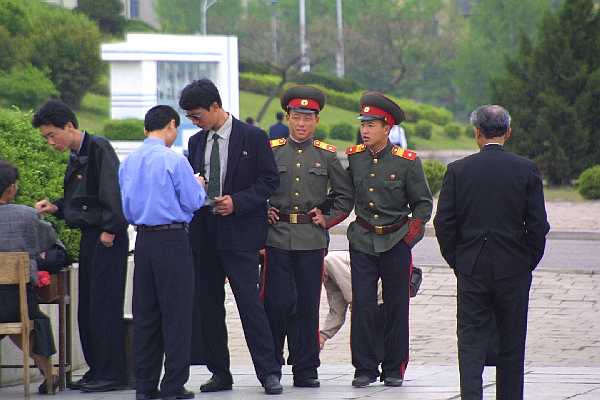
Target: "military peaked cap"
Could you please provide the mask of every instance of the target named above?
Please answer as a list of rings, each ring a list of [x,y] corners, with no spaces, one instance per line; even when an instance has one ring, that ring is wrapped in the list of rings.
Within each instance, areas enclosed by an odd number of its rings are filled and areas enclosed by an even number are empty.
[[[318,89],[310,86],[295,86],[290,88],[284,92],[281,98],[281,106],[284,111],[293,111],[303,113],[312,113],[321,111],[324,108],[326,100],[324,93]]]
[[[390,126],[396,125],[402,122],[405,118],[404,111],[393,101],[381,93],[377,92],[365,92],[360,99],[360,116],[357,118],[362,121],[379,120],[383,120]]]

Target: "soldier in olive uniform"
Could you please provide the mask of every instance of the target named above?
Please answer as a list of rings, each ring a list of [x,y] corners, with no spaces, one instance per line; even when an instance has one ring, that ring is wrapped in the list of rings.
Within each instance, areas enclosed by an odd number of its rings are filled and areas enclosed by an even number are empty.
[[[289,138],[272,140],[271,144],[280,175],[280,186],[270,198],[272,224],[268,232],[262,287],[265,307],[268,316],[279,361],[283,365],[283,344],[287,333],[290,351],[294,359],[293,365],[294,385],[301,387],[318,387],[319,345],[319,309],[323,270],[323,260],[327,246],[326,230],[344,220],[353,208],[353,188],[349,175],[340,164],[335,147],[313,138],[319,119],[319,113],[325,104],[325,95],[317,89],[307,86],[297,86],[286,91],[281,98],[281,106],[286,111],[290,132]],[[335,198],[329,215],[324,215],[317,206],[325,202],[330,187]]]
[[[432,196],[420,160],[415,153],[390,143],[388,137],[391,127],[401,122],[405,118],[402,109],[391,100],[376,92],[368,92],[361,97],[361,135],[364,143],[348,148],[349,169],[355,189],[356,220],[351,223],[347,232],[350,245],[353,309],[351,320],[351,339],[352,361],[355,368],[355,378],[351,384],[356,387],[367,386],[379,377],[388,386],[401,386],[408,359],[409,286],[412,267],[411,248],[424,236],[424,225],[430,218],[432,210]],[[377,280],[382,280],[385,315],[384,344],[385,350],[380,377],[375,341],[377,337],[374,331],[377,306]]]

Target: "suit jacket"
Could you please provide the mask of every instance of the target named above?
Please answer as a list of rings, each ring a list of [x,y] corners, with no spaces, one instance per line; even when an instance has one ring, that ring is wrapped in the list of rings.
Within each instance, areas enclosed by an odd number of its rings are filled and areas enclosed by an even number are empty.
[[[267,200],[279,185],[279,175],[272,151],[270,147],[266,133],[257,127],[251,126],[233,118],[231,135],[229,139],[227,168],[223,186],[222,195],[231,195],[234,205],[234,213],[225,217],[217,216],[216,233],[216,243],[219,250],[258,250],[264,247],[267,233]],[[204,174],[204,162],[207,139],[207,133],[203,130],[190,137],[188,144],[188,159],[193,168],[195,173]],[[192,224],[202,224],[201,211],[197,211]]]
[[[499,145],[487,145],[480,152],[449,164],[439,197],[437,213],[434,219],[434,226],[442,254],[450,266],[464,274],[471,275],[474,266],[483,247],[489,252],[493,261],[492,269],[497,280],[533,270],[542,258],[545,246],[546,236],[549,230],[545,208],[542,180],[534,163],[528,159],[512,154]]]
[[[53,202],[58,208],[57,217],[64,218],[69,227],[82,228],[99,228],[103,231],[111,233],[123,232],[127,227],[127,222],[123,214],[120,189],[118,178],[119,160],[109,141],[103,137],[90,135],[85,131],[80,153],[75,157],[71,157],[66,170],[64,180],[64,197]]]

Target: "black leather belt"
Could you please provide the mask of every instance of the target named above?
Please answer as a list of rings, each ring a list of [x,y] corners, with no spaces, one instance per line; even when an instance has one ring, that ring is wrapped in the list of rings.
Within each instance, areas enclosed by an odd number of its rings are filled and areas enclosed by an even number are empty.
[[[310,224],[313,222],[312,219],[312,215],[308,214],[298,213],[287,214],[283,213],[279,213],[279,221],[284,222],[286,222],[292,224]]]
[[[364,219],[358,216],[356,216],[355,222],[362,227],[378,235],[385,235],[394,232],[398,230],[407,222],[407,218],[405,217],[400,220],[400,222],[394,224],[388,225],[373,225]]]
[[[171,223],[173,224],[153,225],[155,226],[145,225],[137,225],[135,229],[140,232],[150,232],[168,230],[186,229],[188,224],[184,223]]]

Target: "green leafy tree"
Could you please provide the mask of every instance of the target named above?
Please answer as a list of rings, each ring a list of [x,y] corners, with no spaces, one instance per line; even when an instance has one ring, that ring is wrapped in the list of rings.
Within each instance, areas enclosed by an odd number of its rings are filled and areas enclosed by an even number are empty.
[[[100,1],[96,0],[78,0],[78,5],[75,10],[82,12],[92,20],[97,22],[99,27],[102,32],[112,34],[122,34],[125,24],[125,19],[122,14],[123,12],[123,4],[121,0],[104,0]]]
[[[0,72],[0,104],[13,105],[25,110],[34,109],[41,105],[51,97],[57,96],[58,93],[53,84],[47,77],[45,73],[31,66],[14,68],[8,73],[4,73]]]
[[[507,107],[512,114],[514,137],[509,143],[515,151],[534,159],[538,164],[551,184],[567,184],[586,167],[599,163],[600,143],[597,133],[600,97],[600,12],[591,0],[566,0],[559,12],[548,11],[542,21],[537,35],[538,39],[533,41],[523,35],[518,55],[507,59],[505,74],[492,81],[492,100]]]
[[[481,0],[473,4],[472,13],[457,42],[456,55],[452,63],[451,75],[461,99],[462,107],[465,111],[470,111],[479,105],[489,103],[491,96],[490,81],[500,75],[503,71],[504,56],[516,54],[518,47],[518,36],[520,31],[530,37],[534,36],[536,27],[545,11],[549,9],[549,2],[545,0]]]

